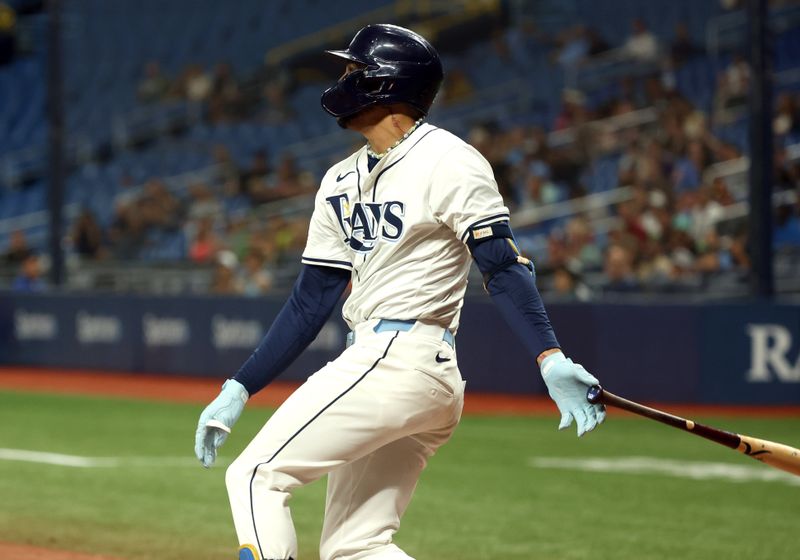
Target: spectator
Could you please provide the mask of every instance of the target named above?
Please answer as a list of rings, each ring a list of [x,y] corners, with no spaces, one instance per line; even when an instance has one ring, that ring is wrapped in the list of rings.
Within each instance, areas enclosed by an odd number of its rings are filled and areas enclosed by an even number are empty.
[[[290,153],[286,151],[281,158],[278,164],[274,178],[275,189],[280,192],[282,197],[289,197],[300,193],[300,173],[294,156]]]
[[[250,167],[241,174],[241,184],[244,192],[252,197],[252,192],[263,188],[264,183],[271,172],[271,168],[266,150],[262,149],[255,152],[252,157]]]
[[[446,78],[441,95],[442,104],[448,105],[469,99],[474,94],[474,88],[470,81],[466,72],[460,68],[454,68],[447,73]]]
[[[212,81],[208,74],[198,64],[193,64],[187,68],[185,76],[185,95],[188,100],[194,102],[202,102],[207,100],[211,92],[212,86]]]
[[[17,265],[24,262],[32,252],[32,251],[27,242],[24,232],[21,230],[16,230],[11,233],[8,246],[3,258],[6,264],[13,265]]]
[[[556,296],[562,299],[568,300],[587,301],[591,299],[591,290],[580,280],[580,276],[574,267],[563,266],[556,269],[553,273],[553,290]]]
[[[555,131],[573,127],[585,123],[590,119],[590,115],[586,105],[586,97],[581,91],[572,89],[565,89],[562,93],[562,108],[556,119],[554,126]]]
[[[606,252],[604,272],[606,276],[606,283],[603,288],[605,292],[630,292],[639,290],[639,284],[633,272],[633,268],[632,263],[633,259],[629,250],[621,245],[611,245]]]
[[[244,111],[242,96],[240,86],[234,75],[231,67],[229,63],[219,63],[215,68],[211,86],[209,105],[209,116],[212,122],[220,122],[235,119],[242,116]]]
[[[166,231],[177,231],[180,227],[182,219],[181,205],[177,198],[167,189],[163,181],[154,179],[147,182],[144,186],[142,194],[138,201],[138,209],[146,228],[155,228]]]
[[[673,277],[673,264],[669,257],[666,253],[664,244],[658,239],[651,238],[643,245],[640,257],[640,262],[636,269],[636,275],[641,285],[656,288],[660,288],[669,285]]]
[[[235,270],[237,263],[237,259],[235,255],[229,251],[220,251],[217,258],[214,270],[210,289],[213,294],[220,295],[228,295],[239,294],[235,279]]]
[[[279,124],[287,121],[294,117],[294,113],[287,100],[287,92],[280,82],[276,81],[271,81],[264,86],[262,92],[265,109],[262,112],[262,119],[266,122],[272,124]]]
[[[225,245],[230,252],[236,257],[237,261],[244,258],[250,248],[250,222],[244,213],[236,213],[231,216],[226,225],[225,236]]]
[[[691,37],[688,26],[685,21],[681,21],[676,24],[674,32],[674,38],[670,47],[670,54],[671,60],[677,68],[689,60],[703,53],[703,49],[694,43]]]
[[[594,27],[588,27],[586,32],[589,43],[589,47],[588,56],[596,56],[604,53],[610,50],[610,45]]]
[[[632,200],[621,202],[617,207],[617,212],[622,224],[621,228],[614,234],[619,236],[618,242],[623,243],[632,247],[637,247],[647,239],[647,231],[642,222],[644,208],[639,194],[643,191],[640,187],[634,191],[636,194]]]
[[[197,225],[197,230],[189,250],[189,256],[192,261],[199,264],[203,264],[211,262],[216,255],[221,246],[219,241],[213,231],[213,221],[211,217],[207,217],[200,220]]]
[[[144,103],[153,103],[163,100],[167,95],[170,89],[170,84],[168,78],[162,74],[160,64],[154,60],[146,63],[144,76],[138,87],[137,94],[140,101]]]
[[[103,256],[103,235],[102,230],[93,213],[89,210],[84,209],[74,224],[71,236],[74,249],[79,256],[86,259],[97,259]]]
[[[115,258],[125,260],[137,258],[144,243],[145,233],[145,227],[140,214],[133,202],[121,202],[116,206],[114,218],[109,229],[109,237],[112,247],[112,252]]]
[[[12,290],[20,292],[33,292],[42,291],[45,285],[41,277],[41,265],[39,256],[34,253],[29,253],[22,262],[19,273],[14,280],[12,284]]]
[[[797,215],[797,207],[789,204],[782,204],[775,210],[775,232],[773,233],[772,242],[776,249],[781,249],[785,247],[796,247],[800,246],[800,220]]]
[[[675,227],[671,230],[666,249],[673,266],[671,273],[671,281],[674,283],[681,283],[690,279],[694,275],[695,267],[695,248],[693,240],[687,230],[690,225],[690,219],[683,220],[679,219],[675,222]],[[677,218],[686,217],[685,213],[675,217]]]
[[[586,27],[582,25],[576,25],[565,30],[560,38],[561,47],[555,55],[556,62],[565,69],[572,69],[578,66],[586,57],[590,51],[591,44],[588,36]]]
[[[550,172],[548,167],[540,161],[535,161],[528,165],[527,172],[523,179],[523,186],[522,191],[518,193],[519,205],[519,209],[526,209],[538,207],[544,204],[551,204],[559,201],[561,197],[561,189],[550,178]]]
[[[687,144],[687,148],[685,153],[676,163],[673,173],[673,188],[676,193],[680,193],[689,190],[695,190],[700,186],[702,178],[702,173],[709,161],[709,157],[706,149],[703,143],[698,140],[692,140]]]
[[[583,216],[575,216],[568,221],[565,227],[564,236],[564,251],[567,266],[577,268],[583,270],[590,270],[599,268],[602,261],[602,256],[598,247],[593,241],[593,231],[587,219]]]
[[[724,210],[721,204],[711,198],[710,188],[700,188],[696,194],[691,212],[691,224],[689,232],[694,239],[696,245],[701,245],[715,230],[717,223],[724,218]]]
[[[240,269],[237,282],[238,292],[244,295],[252,297],[262,295],[268,292],[272,285],[272,275],[264,268],[264,259],[261,253],[255,249],[251,249],[245,257],[242,268]]]
[[[741,116],[745,111],[750,87],[751,73],[749,65],[741,54],[736,54],[730,64],[720,73],[714,102],[715,106],[715,122],[722,124],[733,122]]]
[[[253,179],[248,183],[247,191],[254,203],[259,204],[271,202],[300,194],[305,190],[301,181],[294,157],[287,152],[282,157],[274,173],[270,174],[266,180]]]
[[[193,184],[189,189],[189,198],[187,216],[190,221],[194,221],[206,219],[216,220],[220,218],[223,209],[221,204],[212,191],[209,186],[203,183]]]
[[[653,106],[658,109],[663,111],[667,106],[670,93],[672,89],[668,83],[664,79],[654,76],[650,76],[644,80],[644,94],[646,106]]]
[[[214,164],[218,169],[217,176],[222,183],[226,183],[229,181],[235,181],[238,183],[240,179],[240,172],[236,163],[227,147],[222,144],[215,144],[212,149],[212,157]]]
[[[800,109],[797,104],[796,98],[789,93],[785,92],[779,95],[776,102],[776,107],[775,116],[773,120],[773,130],[774,134],[785,137],[791,136],[790,142],[794,143],[800,139]]]
[[[622,48],[623,53],[635,61],[644,62],[652,62],[657,60],[659,53],[659,47],[657,39],[653,33],[649,31],[646,25],[642,19],[638,18],[632,21],[632,33],[624,44]]]

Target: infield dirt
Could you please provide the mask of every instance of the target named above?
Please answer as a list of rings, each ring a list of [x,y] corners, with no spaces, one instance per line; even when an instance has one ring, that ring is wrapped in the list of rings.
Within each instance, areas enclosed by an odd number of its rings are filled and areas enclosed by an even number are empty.
[[[0,388],[62,394],[91,395],[173,402],[209,403],[219,392],[222,379],[80,370],[67,370],[21,367],[0,367]],[[558,410],[547,396],[468,393],[466,395],[465,414],[516,415],[558,415]],[[701,416],[774,417],[800,417],[800,406],[746,406],[675,404],[659,403],[659,407],[674,413],[690,417],[696,415]],[[276,381],[251,398],[250,406],[277,407],[298,387],[299,383]],[[614,409],[613,414],[628,414]]]
[[[10,560],[119,560],[109,556],[89,555],[75,552],[36,547],[26,545],[6,543],[0,542],[0,558]]]

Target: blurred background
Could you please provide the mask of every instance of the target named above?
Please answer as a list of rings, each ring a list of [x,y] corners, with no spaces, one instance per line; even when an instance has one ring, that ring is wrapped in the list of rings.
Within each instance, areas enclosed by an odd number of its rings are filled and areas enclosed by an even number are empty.
[[[322,50],[343,47],[363,24],[385,22],[408,26],[429,38],[443,56],[447,79],[428,120],[470,141],[491,162],[522,251],[534,260],[540,287],[565,349],[634,396],[689,401],[800,402],[800,363],[794,337],[800,327],[800,309],[792,303],[800,290],[800,2],[788,0],[426,0],[355,0],[333,4],[319,0],[112,0],[1,0],[0,15],[0,363],[224,376],[235,370],[264,333],[296,277],[316,189],[325,169],[361,146],[360,137],[342,129],[320,108],[319,95],[342,71]],[[542,385],[528,373],[531,363],[491,307],[474,268],[460,337],[463,368],[475,389],[541,393]],[[300,378],[340,349],[346,327],[334,319],[288,376]],[[488,338],[496,354],[482,357]]]

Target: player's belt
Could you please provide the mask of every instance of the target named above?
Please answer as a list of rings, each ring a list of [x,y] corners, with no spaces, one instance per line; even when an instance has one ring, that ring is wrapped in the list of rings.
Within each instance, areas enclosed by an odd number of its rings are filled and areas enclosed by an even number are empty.
[[[415,320],[402,320],[380,319],[373,329],[375,333],[390,331],[401,331],[406,332],[414,329],[414,333],[429,334],[435,336],[442,335],[442,340],[452,347],[454,347],[454,335],[450,330],[435,325],[431,325],[419,322]],[[347,348],[355,342],[355,331],[350,331],[347,335],[346,344]]]

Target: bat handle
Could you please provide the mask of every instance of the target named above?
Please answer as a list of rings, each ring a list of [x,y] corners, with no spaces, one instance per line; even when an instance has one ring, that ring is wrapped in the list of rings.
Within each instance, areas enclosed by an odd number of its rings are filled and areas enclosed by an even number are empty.
[[[589,403],[595,404],[600,403],[602,399],[603,393],[603,388],[599,385],[593,385],[588,389],[586,398]]]

